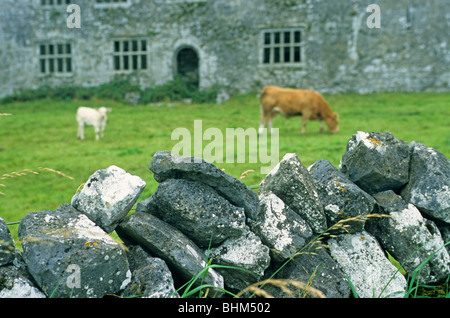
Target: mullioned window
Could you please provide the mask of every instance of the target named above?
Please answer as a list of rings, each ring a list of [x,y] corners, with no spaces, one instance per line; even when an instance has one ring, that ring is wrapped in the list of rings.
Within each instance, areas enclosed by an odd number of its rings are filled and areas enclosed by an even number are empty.
[[[118,39],[113,41],[113,63],[114,71],[121,72],[128,72],[140,70],[146,70],[148,67],[148,46],[147,48],[148,41],[145,39],[137,39]]]
[[[262,48],[262,64],[269,65],[296,65],[300,64],[304,61],[303,50],[303,33],[301,29],[273,29],[269,30],[263,30],[261,34]]]
[[[72,73],[72,48],[70,43],[47,43],[39,45],[39,52],[40,74],[68,74]]]

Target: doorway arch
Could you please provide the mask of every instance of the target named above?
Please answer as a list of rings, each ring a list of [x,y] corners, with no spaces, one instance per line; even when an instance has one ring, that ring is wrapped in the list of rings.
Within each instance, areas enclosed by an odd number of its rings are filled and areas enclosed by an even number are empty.
[[[180,47],[176,52],[175,57],[175,77],[179,77],[189,88],[198,89],[200,81],[199,66],[199,56],[196,50],[192,47],[188,46]]]

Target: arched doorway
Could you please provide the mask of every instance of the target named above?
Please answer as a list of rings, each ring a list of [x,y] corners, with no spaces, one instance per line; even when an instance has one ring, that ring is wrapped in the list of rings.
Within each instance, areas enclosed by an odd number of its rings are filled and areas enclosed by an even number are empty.
[[[189,47],[184,47],[179,50],[176,54],[176,70],[175,75],[179,77],[189,88],[198,89],[199,87],[199,58],[197,52],[193,48]]]

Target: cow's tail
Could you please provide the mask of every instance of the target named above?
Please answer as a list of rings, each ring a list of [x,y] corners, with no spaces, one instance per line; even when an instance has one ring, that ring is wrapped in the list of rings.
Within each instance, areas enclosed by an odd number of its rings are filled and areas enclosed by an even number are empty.
[[[266,95],[267,91],[267,87],[264,87],[261,92],[260,95],[260,100]]]
[[[267,86],[263,88],[260,94],[260,111],[261,115],[263,114],[264,110],[262,101],[263,97],[267,94]]]

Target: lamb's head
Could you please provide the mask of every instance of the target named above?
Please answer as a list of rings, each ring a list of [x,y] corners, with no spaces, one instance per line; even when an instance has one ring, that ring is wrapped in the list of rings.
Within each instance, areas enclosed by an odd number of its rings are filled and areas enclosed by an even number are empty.
[[[112,111],[112,108],[108,108],[101,106],[103,107],[98,108],[98,110],[102,115],[106,115],[106,113],[108,113]]]

